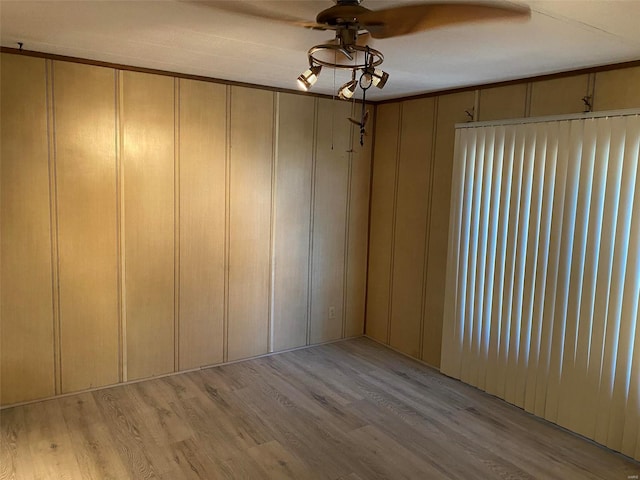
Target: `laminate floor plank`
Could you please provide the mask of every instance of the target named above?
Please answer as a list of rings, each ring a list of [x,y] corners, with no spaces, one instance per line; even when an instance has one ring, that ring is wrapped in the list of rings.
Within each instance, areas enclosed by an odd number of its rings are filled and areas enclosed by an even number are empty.
[[[18,480],[22,478],[34,478],[33,463],[29,447],[28,440],[27,428],[25,424],[24,413],[25,409],[19,408],[0,411],[0,424],[1,428],[0,445],[0,479],[5,480]]]
[[[234,478],[232,473],[227,465],[217,457],[208,455],[208,449],[202,447],[202,443],[193,439],[186,439],[173,444],[168,447],[172,450],[175,465],[173,470],[174,474],[173,478],[178,479],[208,480],[212,478],[220,479],[230,479]],[[212,471],[216,474],[212,477]]]
[[[249,449],[248,453],[256,463],[260,465],[267,474],[268,478],[297,480],[302,479],[314,480],[319,478],[309,467],[293,454],[285,447],[277,441],[272,441]]]
[[[138,412],[127,394],[132,385],[103,390],[94,393],[97,403],[108,426],[119,454],[127,470],[129,478],[151,479],[163,478],[163,472],[169,471],[171,467],[166,457],[168,452],[160,448],[145,427],[147,419],[143,417],[138,416]]]
[[[311,470],[320,474],[322,478],[335,478],[341,475],[350,468],[349,460],[340,453],[346,451],[348,446],[344,442],[344,433],[330,424],[320,422],[311,415],[306,413],[290,402],[282,401],[275,403],[271,403],[272,396],[259,386],[252,386],[245,389],[243,397],[248,409],[259,412],[277,440],[299,458],[303,458]]]
[[[308,480],[452,479],[469,478],[523,480],[527,479],[562,480],[567,479],[624,480],[640,474],[640,464],[549,423],[364,337],[255,359],[0,410],[0,480],[19,479],[157,479],[283,479]]]
[[[392,420],[380,425],[382,431],[388,432],[399,442],[406,445],[409,450],[413,450],[422,446],[428,446],[427,450],[417,451],[421,456],[437,464],[437,468],[448,474],[450,478],[459,478],[469,474],[473,469],[480,478],[495,478],[495,459],[488,455],[481,457],[485,461],[480,462],[468,460],[477,457],[476,451],[483,449],[478,443],[469,445],[461,434],[450,426],[450,421],[444,422],[429,415],[423,415],[420,410],[400,400],[373,382],[360,379],[360,384],[363,390],[367,391],[368,399],[367,404],[355,407],[366,411],[369,403],[374,406],[365,417],[371,420],[379,412],[384,412],[383,418]],[[406,439],[395,435],[395,430],[403,423],[418,428],[418,434],[411,435],[415,441],[409,443]],[[500,462],[505,470],[512,471],[513,478],[521,478],[508,462]]]
[[[243,433],[245,427],[236,428],[232,417],[228,421],[224,420],[224,416],[220,416],[220,411],[209,404],[204,404],[198,399],[189,399],[185,407],[189,424],[194,430],[194,440],[200,450],[211,459],[223,461],[231,458],[238,452],[244,452],[257,444],[250,436]]]
[[[291,353],[291,359],[286,359],[279,358],[280,361],[286,361],[294,369],[301,373],[295,376],[299,381],[310,385],[324,386],[327,390],[335,395],[340,403],[347,404],[359,400],[363,398],[359,391],[352,387],[350,379],[354,375],[358,373],[343,362],[343,365],[333,361],[326,355],[316,355],[312,349],[299,350]]]
[[[454,448],[453,439],[444,437],[432,426],[428,431],[424,431],[422,427],[410,422],[400,421],[394,416],[367,401],[363,401],[350,407],[358,411],[369,420],[371,425],[386,433],[390,438],[403,445],[411,452],[421,457],[446,478],[461,478],[468,473],[463,451],[458,447]]]
[[[60,404],[63,416],[68,428],[79,469],[83,478],[99,480],[116,480],[120,478],[126,478],[127,474],[126,468],[117,452],[115,445],[107,424],[103,420],[102,415],[91,392],[62,398]]]
[[[347,431],[364,426],[366,422],[354,415],[346,414],[344,408],[344,399],[330,390],[315,382],[311,382],[307,376],[301,381],[296,373],[287,362],[278,362],[276,357],[266,357],[257,362],[259,368],[263,368],[261,383],[267,388],[273,391],[274,396],[278,391],[286,396],[288,402],[299,407],[322,423],[329,422],[339,429]],[[268,384],[263,380],[268,378]]]
[[[145,425],[152,433],[155,440],[158,445],[167,445],[191,438],[193,434],[192,429],[185,424],[185,419],[181,417],[173,403],[166,397],[165,382],[158,382],[154,384],[147,382],[141,382],[131,386],[131,396],[137,405],[137,409],[145,419]]]
[[[261,418],[254,413],[245,408],[240,397],[244,395],[236,390],[232,391],[219,390],[206,378],[207,372],[203,372],[198,384],[204,388],[208,397],[206,401],[197,399],[205,416],[201,419],[206,422],[208,418],[212,419],[215,425],[225,434],[236,440],[238,447],[243,451],[256,445],[264,443],[273,439],[269,431],[265,428]],[[239,391],[244,391],[247,387]]]
[[[51,400],[36,404],[27,405],[25,409],[25,423],[28,427],[26,432],[31,455],[34,478],[54,478],[62,480],[72,480],[83,477],[74,452],[75,446],[72,441],[60,407],[60,401]]]
[[[338,479],[336,480],[364,480],[356,474],[354,473],[349,474],[349,475],[341,477]]]
[[[385,469],[384,478],[413,479],[422,477],[432,479],[446,479],[447,477],[427,462],[388,436],[384,434],[382,430],[372,425],[368,425],[349,433],[354,442],[364,448],[372,459],[376,459],[378,466]]]
[[[469,463],[475,463],[484,467],[486,476],[497,474],[508,478],[519,479],[531,478],[525,471],[513,462],[513,453],[520,453],[520,448],[515,452],[509,452],[509,444],[502,444],[498,451],[489,448],[496,442],[490,440],[496,438],[496,428],[486,428],[475,437],[487,439],[481,444],[465,435],[469,425],[464,417],[466,409],[455,408],[442,402],[436,403],[432,396],[416,396],[412,384],[401,377],[400,381],[390,376],[385,383],[386,372],[380,371],[375,374],[361,375],[373,388],[378,387],[377,398],[386,398],[387,408],[406,423],[419,426],[419,432],[428,432],[427,444],[437,445],[438,453],[434,459],[443,459],[450,452],[465,452],[462,459],[450,458],[449,468],[458,468],[467,461],[466,458],[474,459]],[[395,385],[393,396],[385,393]],[[390,425],[385,425],[385,431],[393,431]],[[430,452],[422,452],[422,455],[430,456]],[[480,426],[485,423],[475,420]],[[371,411],[369,418],[376,413]],[[421,442],[412,442],[418,446]],[[440,461],[442,467],[446,462]],[[444,417],[447,421],[443,422]]]

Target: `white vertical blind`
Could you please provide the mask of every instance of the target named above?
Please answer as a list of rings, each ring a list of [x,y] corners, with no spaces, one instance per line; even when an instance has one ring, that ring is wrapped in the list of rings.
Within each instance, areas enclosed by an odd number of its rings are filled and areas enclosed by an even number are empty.
[[[544,121],[506,125],[465,126],[457,129],[453,178],[441,371],[636,459],[640,460],[640,336],[638,326],[640,283],[640,177],[638,170],[640,140],[640,114]]]

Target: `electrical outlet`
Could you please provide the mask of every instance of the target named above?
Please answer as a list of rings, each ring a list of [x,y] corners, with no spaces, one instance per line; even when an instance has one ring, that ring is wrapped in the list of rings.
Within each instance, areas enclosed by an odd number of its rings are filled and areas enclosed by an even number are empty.
[[[330,306],[329,309],[329,313],[328,315],[329,319],[335,319],[335,308],[334,306]]]

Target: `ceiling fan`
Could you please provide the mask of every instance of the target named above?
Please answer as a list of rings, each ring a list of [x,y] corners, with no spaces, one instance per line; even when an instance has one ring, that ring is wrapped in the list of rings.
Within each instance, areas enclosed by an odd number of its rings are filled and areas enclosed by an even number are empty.
[[[243,1],[210,1],[200,2],[218,9],[317,30],[335,31],[335,37],[326,43],[313,46],[308,52],[309,68],[298,77],[298,83],[301,89],[308,90],[315,84],[323,67],[351,71],[351,80],[340,87],[338,93],[340,98],[347,100],[352,98],[358,86],[363,90],[363,106],[360,127],[364,131],[364,107],[366,92],[372,85],[383,89],[390,75],[378,68],[384,59],[383,54],[369,45],[371,39],[383,39],[401,36],[458,24],[467,24],[497,20],[527,20],[531,14],[528,6],[507,2],[450,2],[442,1],[413,3],[375,10],[371,10],[361,5],[362,0],[334,0],[334,5],[319,12],[314,22],[274,11]]]
[[[443,1],[414,3],[375,10],[371,10],[361,5],[362,0],[334,0],[334,5],[318,13],[314,22],[258,6],[259,2],[231,1],[222,0],[198,2],[225,11],[252,16],[317,30],[330,30],[335,32],[335,38],[326,43],[312,47],[308,53],[310,69],[298,78],[301,87],[307,91],[314,84],[322,67],[353,70],[371,70],[367,74],[373,75],[373,84],[382,89],[389,75],[379,69],[375,75],[376,67],[380,65],[384,58],[381,53],[367,45],[371,38],[382,39],[401,36],[461,23],[474,23],[495,20],[524,20],[529,18],[530,10],[528,6],[507,2],[449,2]],[[340,88],[341,97],[351,98],[355,90],[353,79],[348,88]],[[352,63],[357,52],[362,52],[367,57],[364,64]]]

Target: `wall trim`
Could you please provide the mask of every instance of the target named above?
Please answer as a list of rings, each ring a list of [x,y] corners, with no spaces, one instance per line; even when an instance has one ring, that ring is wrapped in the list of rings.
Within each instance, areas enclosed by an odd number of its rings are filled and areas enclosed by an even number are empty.
[[[229,320],[229,279],[230,237],[230,179],[231,157],[231,114],[232,88],[228,84],[225,89],[225,207],[224,248],[223,273],[224,277],[223,281],[224,285],[223,302],[223,362],[228,361],[228,342]]]
[[[62,393],[62,353],[60,297],[60,267],[59,242],[57,163],[56,123],[55,110],[55,79],[53,62],[45,60],[46,110],[47,140],[48,150],[49,196],[49,202],[51,262],[52,294],[53,345],[54,373],[53,371],[54,389],[56,394]]]
[[[304,92],[293,89],[286,89],[210,77],[128,65],[75,57],[0,46],[0,53],[5,53],[35,57],[53,60],[71,62],[124,70],[202,81],[227,85],[246,87],[271,91],[318,97],[323,98],[335,99],[335,95],[331,95],[309,92]],[[581,68],[540,75],[535,75],[497,82],[492,82],[448,89],[436,90],[419,94],[404,96],[381,100],[368,100],[368,103],[374,105],[432,97],[482,89],[499,87],[535,81],[540,81],[579,75],[627,68],[640,67],[640,59],[629,61]]]
[[[276,92],[273,96],[272,141],[271,176],[270,226],[269,241],[269,290],[268,307],[267,352],[273,352],[274,334],[275,301],[276,259],[276,225],[278,212],[277,211],[277,173],[279,153],[280,111],[280,93]]]
[[[549,80],[586,74],[593,74],[607,71],[638,67],[640,67],[640,59],[637,60],[596,66],[557,72],[548,74],[536,75],[498,82],[494,82],[472,85],[450,89],[438,90],[426,93],[394,98],[379,100],[373,103],[382,104],[420,99],[484,89],[501,87],[519,84]]]
[[[136,66],[115,63],[62,55],[26,50],[22,50],[15,48],[0,46],[0,53],[5,53],[40,58],[56,61],[62,61],[115,69],[120,70],[151,74],[174,77],[180,79],[186,79],[226,85],[244,87],[269,91],[332,99],[337,97],[334,95],[329,95],[311,92],[305,92],[294,89],[287,89],[236,81],[204,76]]]
[[[180,243],[181,233],[180,220],[181,216],[180,177],[180,149],[181,127],[180,123],[181,111],[181,96],[180,92],[181,84],[179,78],[174,78],[174,188],[174,371],[180,371],[180,333],[181,329],[180,306],[181,269],[180,265],[181,257]]]

